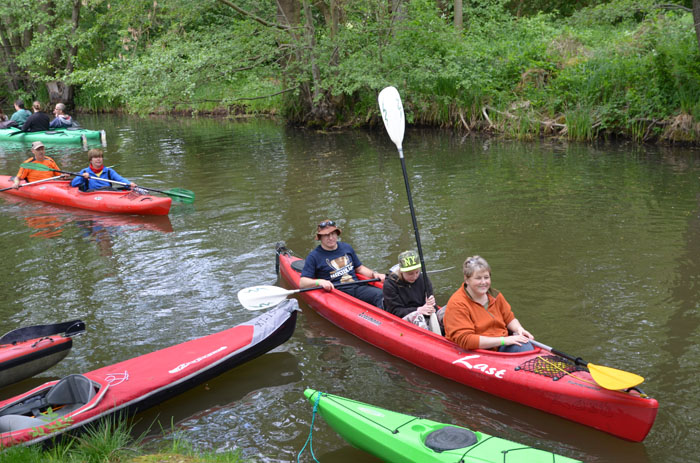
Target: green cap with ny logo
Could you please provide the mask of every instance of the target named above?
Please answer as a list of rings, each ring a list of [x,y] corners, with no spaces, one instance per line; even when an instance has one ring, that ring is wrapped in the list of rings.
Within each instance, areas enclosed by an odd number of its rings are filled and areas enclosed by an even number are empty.
[[[399,267],[402,272],[406,272],[410,271],[415,270],[421,267],[418,254],[414,251],[410,250],[402,252],[398,257],[399,261]]]

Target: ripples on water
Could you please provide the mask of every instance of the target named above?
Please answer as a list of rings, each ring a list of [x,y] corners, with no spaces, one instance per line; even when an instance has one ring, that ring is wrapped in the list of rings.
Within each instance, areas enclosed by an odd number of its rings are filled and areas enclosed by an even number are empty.
[[[615,145],[592,147],[551,143],[526,144],[453,137],[446,133],[408,128],[404,150],[428,270],[449,269],[431,275],[439,303],[444,303],[461,283],[461,263],[467,255],[482,254],[492,266],[494,287],[503,291],[522,323],[542,341],[592,362],[633,371],[646,376],[645,390],[661,402],[657,423],[644,444],[632,444],[450,382],[386,355],[336,328],[305,307],[293,338],[278,350],[140,415],[143,426],[159,417],[167,429],[171,419],[199,447],[243,450],[245,457],[270,462],[295,460],[308,435],[312,410],[301,394],[307,386],[401,411],[461,425],[588,461],[685,461],[694,454],[700,423],[697,377],[699,334],[700,222],[697,197],[700,172],[697,152],[646,150]],[[156,219],[107,216],[6,198],[0,199],[0,247],[6,270],[0,285],[0,308],[7,329],[82,316],[89,333],[76,339],[71,354],[39,380],[93,369],[246,321],[254,315],[240,307],[234,294],[248,285],[278,284],[274,266],[274,244],[282,240],[301,257],[318,244],[312,239],[316,222],[335,218],[368,267],[387,270],[403,250],[416,247],[397,150],[383,133],[351,132],[326,134],[286,128],[264,121],[237,123],[211,119],[148,119],[108,116],[83,116],[83,126],[107,129],[106,161],[127,178],[156,189],[185,188],[196,192],[194,205],[174,204],[169,217]],[[365,454],[349,448],[321,419],[314,433],[314,448],[321,461],[371,461]],[[77,170],[87,164],[81,147],[58,147],[48,151],[63,168]],[[0,171],[13,174],[29,152],[26,145],[0,146]]]

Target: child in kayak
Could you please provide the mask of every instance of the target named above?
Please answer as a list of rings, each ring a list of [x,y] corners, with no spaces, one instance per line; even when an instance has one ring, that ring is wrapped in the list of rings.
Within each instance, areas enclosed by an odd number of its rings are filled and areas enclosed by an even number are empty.
[[[423,276],[418,254],[414,251],[410,250],[400,253],[398,268],[386,277],[383,288],[384,309],[393,314],[425,329],[430,329],[428,322],[432,314],[435,314],[437,309],[431,282]],[[439,321],[444,312],[441,308],[437,315]]]
[[[104,166],[104,155],[101,149],[94,148],[88,151],[88,156],[89,166],[81,170],[78,176],[72,180],[71,186],[77,187],[82,191],[89,191],[109,189],[134,189],[136,184],[120,176],[117,172],[110,168]],[[113,180],[127,185],[122,185],[114,184],[105,180]]]
[[[466,259],[463,265],[464,283],[451,297],[447,303],[444,319],[446,337],[467,350],[482,349],[491,349],[503,352],[517,352],[535,350],[530,340],[534,338],[520,323],[515,317],[509,304],[501,293],[491,288],[491,268],[485,259],[477,255]]]

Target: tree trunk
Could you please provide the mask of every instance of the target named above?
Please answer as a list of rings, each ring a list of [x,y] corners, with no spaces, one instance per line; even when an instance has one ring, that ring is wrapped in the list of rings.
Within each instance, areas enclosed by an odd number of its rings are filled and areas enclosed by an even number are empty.
[[[693,18],[698,46],[700,50],[700,0],[693,0],[692,5]]]
[[[454,0],[454,26],[456,31],[459,32],[463,29],[463,4],[462,0]]]

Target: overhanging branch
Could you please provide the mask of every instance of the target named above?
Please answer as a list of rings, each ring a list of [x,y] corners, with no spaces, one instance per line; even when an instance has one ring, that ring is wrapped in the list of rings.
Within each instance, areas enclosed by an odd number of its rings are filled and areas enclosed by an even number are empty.
[[[270,27],[274,27],[282,30],[286,30],[289,28],[286,26],[269,22],[239,7],[230,1],[228,0],[217,0],[221,3],[231,8],[240,13],[249,17],[259,23],[265,26]]]

